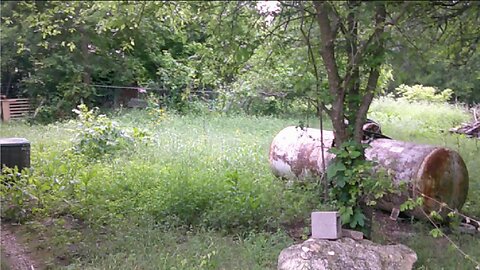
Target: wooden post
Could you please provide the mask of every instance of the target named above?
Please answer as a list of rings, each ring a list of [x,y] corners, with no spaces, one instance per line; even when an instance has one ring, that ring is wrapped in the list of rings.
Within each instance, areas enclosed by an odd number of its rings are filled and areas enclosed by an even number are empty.
[[[5,121],[5,122],[10,120],[10,100],[6,99],[4,99],[1,101],[2,109],[2,120]]]

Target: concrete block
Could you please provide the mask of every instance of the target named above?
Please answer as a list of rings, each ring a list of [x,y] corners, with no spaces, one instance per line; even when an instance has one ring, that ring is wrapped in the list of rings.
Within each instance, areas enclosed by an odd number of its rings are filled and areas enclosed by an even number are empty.
[[[390,214],[390,219],[396,221],[398,219],[400,212],[401,211],[397,208],[392,208],[391,215]]]
[[[324,211],[322,212],[312,212],[311,217],[312,234],[312,238],[321,239],[338,239],[342,237],[342,233],[340,216],[337,211]]]

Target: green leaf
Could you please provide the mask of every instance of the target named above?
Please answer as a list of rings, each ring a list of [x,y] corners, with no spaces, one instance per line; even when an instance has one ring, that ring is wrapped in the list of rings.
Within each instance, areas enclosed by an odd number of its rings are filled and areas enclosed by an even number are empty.
[[[443,236],[443,232],[438,228],[434,228],[436,229],[432,229],[430,232],[430,236],[431,235],[435,238],[437,238]]]
[[[456,215],[456,213],[452,211],[453,212],[450,212],[447,214],[449,218],[454,218]]]
[[[342,175],[337,175],[334,179],[336,187],[337,186],[343,188],[346,184],[346,177],[340,176]]]
[[[353,215],[353,211],[352,207],[348,206],[350,207],[341,206],[339,210],[342,223],[342,224],[346,224],[350,223],[351,217]]]
[[[351,151],[350,153],[350,157],[353,159],[355,159],[361,156],[361,152],[357,151]]]
[[[327,176],[329,179],[333,178],[337,175],[339,171],[344,171],[347,169],[343,163],[337,161],[328,166],[327,171]]]
[[[432,211],[429,215],[431,218],[436,220],[441,221],[443,220],[442,216],[436,211]]]

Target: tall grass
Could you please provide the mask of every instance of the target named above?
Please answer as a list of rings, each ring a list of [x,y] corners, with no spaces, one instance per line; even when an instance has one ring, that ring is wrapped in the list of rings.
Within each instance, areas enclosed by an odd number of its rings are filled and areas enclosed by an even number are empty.
[[[58,233],[50,235],[58,242],[47,244],[70,259],[70,269],[121,269],[139,267],[143,269],[274,269],[279,251],[294,241],[285,234],[285,228],[300,223],[308,224],[310,211],[324,207],[319,204],[318,191],[313,187],[287,187],[271,174],[268,164],[268,152],[271,141],[278,131],[289,125],[295,125],[306,119],[244,116],[229,116],[207,113],[200,115],[181,115],[143,111],[131,111],[127,113],[112,113],[111,117],[125,129],[139,127],[151,133],[151,141],[94,160],[71,154],[72,139],[77,132],[77,121],[71,121],[43,126],[12,122],[1,126],[0,137],[24,137],[32,142],[32,180],[39,188],[26,190],[38,197],[38,201],[22,206],[34,208],[26,218],[45,225],[45,219],[61,220],[66,216],[73,217],[79,224],[75,237],[59,238],[67,234],[64,223],[59,222]],[[470,191],[464,212],[480,217],[480,188],[479,149],[477,141],[441,132],[469,118],[462,109],[453,106],[398,102],[388,99],[379,99],[372,104],[370,116],[381,124],[384,133],[396,139],[446,146],[458,150],[466,161],[470,176]],[[421,253],[426,247],[418,245],[422,263],[427,253]],[[310,119],[308,125],[318,126],[317,120]],[[72,246],[77,248],[75,253],[70,252]]]
[[[400,140],[411,140],[416,141],[417,138],[430,137],[437,137],[443,133],[465,121],[469,120],[469,116],[462,107],[444,103],[412,102],[408,102],[404,100],[396,100],[384,97],[374,100],[370,108],[369,117],[374,119],[382,125],[384,133],[393,135]]]
[[[318,206],[317,191],[313,189],[307,190],[298,187],[286,188],[281,181],[273,177],[268,166],[268,151],[271,137],[285,126],[299,124],[296,119],[277,119],[269,117],[223,116],[196,116],[162,115],[160,122],[141,110],[113,117],[123,128],[142,127],[150,132],[152,140],[148,143],[94,160],[83,157],[75,158],[69,153],[77,124],[75,121],[46,126],[30,126],[14,122],[2,125],[1,136],[10,137],[25,137],[31,141],[32,172],[40,188],[23,190],[37,197],[41,203],[25,204],[23,208],[35,208],[27,218],[42,221],[44,216],[59,220],[66,215],[72,216],[84,225],[81,230],[89,230],[74,240],[65,238],[60,246],[68,246],[72,241],[84,243],[84,247],[77,257],[82,259],[75,267],[81,268],[90,261],[93,268],[105,265],[117,265],[132,248],[138,249],[137,255],[128,258],[125,266],[144,265],[144,269],[159,269],[154,266],[161,262],[167,267],[177,265],[184,269],[193,269],[195,265],[202,269],[216,269],[215,265],[224,265],[239,269],[273,268],[279,251],[292,240],[284,233],[279,232],[280,244],[275,247],[273,236],[284,226],[308,219],[310,211]],[[217,233],[207,233],[214,243],[202,244],[203,238],[197,234],[186,238],[184,247],[175,247],[175,242],[182,232],[208,231],[214,229]],[[102,228],[109,228],[108,237],[101,240],[107,254],[92,253],[90,244],[95,243]],[[156,255],[152,256],[144,249],[144,245],[156,245]],[[68,252],[59,249],[60,257],[69,257]],[[194,250],[205,248],[216,253],[212,254]],[[251,242],[266,241],[263,248]],[[132,239],[132,235],[142,232],[142,238]],[[261,249],[263,254],[255,254],[255,249]],[[66,232],[60,229],[56,237]]]

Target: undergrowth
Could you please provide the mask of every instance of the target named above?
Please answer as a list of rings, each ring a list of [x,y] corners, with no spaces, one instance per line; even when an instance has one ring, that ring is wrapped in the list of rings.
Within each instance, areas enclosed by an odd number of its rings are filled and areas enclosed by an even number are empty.
[[[51,235],[52,239],[44,244],[55,250],[63,248],[71,269],[117,268],[121,265],[130,268],[155,269],[155,264],[170,269],[268,269],[275,268],[278,252],[294,240],[286,234],[288,228],[297,224],[309,225],[310,211],[326,207],[319,204],[318,188],[313,185],[287,187],[271,174],[268,163],[269,146],[274,135],[288,125],[297,125],[301,119],[282,119],[273,117],[227,116],[216,113],[203,113],[199,115],[179,115],[161,110],[140,111],[134,110],[125,113],[111,112],[107,119],[117,122],[113,134],[130,134],[141,139],[121,142],[126,147],[110,148],[103,154],[90,155],[89,151],[76,151],[82,138],[108,141],[123,137],[86,136],[80,120],[76,120],[42,126],[17,123],[1,124],[1,137],[26,137],[31,143],[32,169],[19,176],[12,171],[8,177],[19,177],[12,188],[2,187],[2,219],[29,224],[36,224],[44,230],[50,230],[45,220],[75,220],[57,225],[60,231]],[[479,141],[441,132],[469,118],[462,110],[448,105],[413,104],[381,99],[374,102],[369,117],[380,123],[385,134],[397,139],[445,146],[458,150],[466,162],[470,175],[470,191],[463,212],[480,218]],[[420,263],[436,266],[435,259],[426,260],[430,246],[416,245]],[[94,124],[102,136],[104,119]],[[91,142],[81,146],[94,149],[99,145],[106,146],[103,142],[92,146]],[[464,243],[475,241],[465,237]],[[67,236],[72,229],[78,233]],[[73,246],[76,252],[67,251]],[[317,126],[313,119],[310,126]],[[309,235],[306,227],[304,237]],[[427,234],[418,237],[430,238]]]

